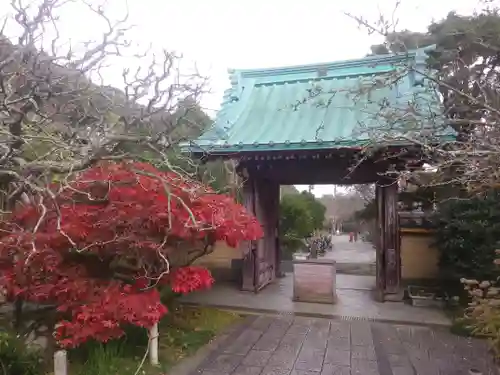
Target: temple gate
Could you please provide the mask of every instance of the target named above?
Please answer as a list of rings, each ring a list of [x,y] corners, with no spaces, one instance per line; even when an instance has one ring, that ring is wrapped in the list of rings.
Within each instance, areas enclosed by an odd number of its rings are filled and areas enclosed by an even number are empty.
[[[379,111],[382,101],[392,105],[400,105],[415,95],[425,95],[422,87],[424,79],[411,68],[425,69],[425,50],[417,50],[406,54],[373,56],[357,60],[283,68],[230,71],[231,87],[224,95],[224,101],[213,126],[193,143],[184,146],[196,157],[233,159],[238,161],[237,171],[243,182],[243,204],[256,215],[264,230],[264,238],[243,244],[242,290],[258,292],[280,275],[280,251],[278,227],[280,185],[313,184],[337,184],[342,185],[375,183],[378,212],[378,239],[376,244],[377,294],[380,301],[400,291],[401,266],[397,208],[398,187],[396,174],[392,175],[387,172],[407,168],[411,160],[417,167],[423,162],[417,157],[419,149],[407,144],[388,144],[368,157],[363,152],[364,147],[373,143],[373,133],[381,124],[374,114]],[[407,74],[400,76],[396,82],[375,86],[373,82],[396,72],[402,65],[407,69]],[[374,90],[363,90],[367,83],[374,86]]]

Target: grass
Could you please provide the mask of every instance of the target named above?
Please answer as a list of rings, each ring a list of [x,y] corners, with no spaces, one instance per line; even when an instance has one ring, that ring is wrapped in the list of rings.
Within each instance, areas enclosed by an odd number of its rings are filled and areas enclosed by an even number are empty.
[[[159,351],[160,367],[150,366],[147,359],[139,374],[144,375],[158,375],[163,374],[179,361],[193,354],[201,347],[208,343],[218,333],[242,319],[241,315],[212,308],[176,305],[170,308],[169,314],[160,322]],[[105,344],[89,343],[70,353],[70,375],[134,375],[146,351],[148,339],[145,330],[133,327],[127,330],[126,338]]]
[[[241,315],[231,312],[206,307],[186,306],[179,305],[160,323],[160,357],[168,364],[172,364],[192,354],[198,349],[207,343],[218,333],[242,319]]]

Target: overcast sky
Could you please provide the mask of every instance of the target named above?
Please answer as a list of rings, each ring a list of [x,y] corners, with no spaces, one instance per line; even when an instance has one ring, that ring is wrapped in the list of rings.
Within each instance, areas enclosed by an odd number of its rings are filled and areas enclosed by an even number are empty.
[[[324,62],[361,57],[368,53],[370,45],[382,41],[379,35],[369,36],[366,30],[359,29],[356,23],[343,13],[348,12],[372,21],[381,13],[392,19],[395,0],[352,0],[346,1],[324,0],[128,0],[131,21],[136,26],[131,37],[145,45],[151,43],[157,48],[181,51],[189,61],[195,61],[202,73],[211,76],[210,86],[213,93],[204,97],[203,106],[212,111],[218,110],[223,92],[229,85],[227,68],[260,68]],[[443,18],[448,12],[454,10],[461,14],[473,12],[476,0],[403,0],[394,18],[399,22],[399,29],[409,29],[422,32],[432,20]],[[98,35],[100,31],[92,19],[75,6],[72,10],[64,12],[62,33],[74,40],[87,40]],[[121,66],[105,76],[106,83],[120,87]],[[113,17],[120,17],[122,0],[109,0],[108,13]],[[314,190],[315,194],[320,195],[333,192],[333,187],[322,185]]]
[[[355,22],[343,14],[348,12],[374,21],[380,13],[392,18],[396,0],[353,0],[345,1],[323,0],[129,0],[132,18],[139,27],[136,31],[137,35],[158,45],[184,52],[187,57],[198,62],[201,69],[211,76],[212,95],[206,98],[205,105],[213,110],[219,107],[223,90],[228,87],[227,68],[260,68],[324,62],[361,57],[370,51],[370,45],[381,41],[380,35],[369,36],[366,30],[360,30]],[[476,0],[403,0],[395,17],[401,27],[422,32],[433,18],[443,18],[451,9],[461,13],[471,13]]]
[[[379,35],[369,36],[366,30],[359,29],[355,21],[344,15],[345,11],[374,21],[380,13],[391,17],[395,6],[395,0],[354,0],[346,1],[324,0],[213,0],[209,1],[195,0],[160,1],[152,0],[130,0],[131,9],[137,9],[135,16],[143,21],[144,35],[150,35],[166,45],[185,52],[186,56],[195,60],[210,74],[213,93],[203,104],[211,110],[219,107],[223,90],[228,87],[227,68],[260,68],[324,62],[362,57],[370,51],[369,46],[382,40]],[[396,14],[400,27],[422,32],[432,20],[444,17],[451,9],[461,13],[472,13],[475,4],[474,0],[404,0]],[[333,194],[333,185],[316,185],[313,191],[315,195]],[[306,190],[308,186],[296,186],[301,190]]]

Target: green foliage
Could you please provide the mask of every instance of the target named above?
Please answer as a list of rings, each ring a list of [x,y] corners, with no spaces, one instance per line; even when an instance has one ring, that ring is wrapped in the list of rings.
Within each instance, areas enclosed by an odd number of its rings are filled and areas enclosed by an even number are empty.
[[[474,336],[474,321],[468,318],[462,317],[456,317],[452,322],[452,324],[450,328],[450,332],[458,336],[465,337],[470,337]]]
[[[357,221],[361,221],[366,220],[364,221],[372,220],[377,218],[377,202],[375,199],[371,199],[365,206],[364,208],[355,212],[353,216],[353,220]]]
[[[39,352],[26,346],[23,342],[12,334],[5,331],[0,331],[0,373],[7,375],[39,375],[43,373],[43,367],[42,358]]]
[[[442,276],[448,280],[457,280],[464,277],[489,280],[497,276],[498,272],[493,263],[497,246],[500,240],[500,191],[492,191],[482,196],[465,199],[454,199],[445,201],[438,207],[438,211],[433,219],[436,226],[436,245],[440,252],[439,264]]]
[[[280,226],[281,240],[284,247],[290,251],[296,251],[304,244],[303,240],[308,237],[312,236],[314,231],[322,229],[325,219],[326,208],[311,194],[306,192],[298,194],[288,194],[283,196],[280,203]]]
[[[324,224],[325,220],[326,207],[318,200],[317,200],[313,194],[304,191],[300,195],[300,199],[304,200],[308,209],[310,213],[314,230],[318,230],[322,229]]]
[[[386,36],[385,43],[372,46],[372,54],[398,53],[435,44],[437,47],[428,62],[431,67],[435,69],[438,79],[444,81],[446,85],[439,85],[448,118],[454,119],[467,119],[484,120],[495,115],[487,113],[486,108],[478,104],[479,102],[489,104],[496,108],[497,104],[489,96],[490,90],[494,90],[497,79],[490,72],[495,72],[499,61],[498,51],[500,47],[500,15],[498,9],[484,9],[470,16],[464,16],[451,12],[444,19],[433,22],[429,25],[426,32],[414,32],[407,30],[390,33]],[[470,123],[462,122],[455,124],[451,123],[460,134],[469,134],[475,128]],[[467,95],[456,95],[458,91]]]
[[[210,308],[205,308],[176,305],[169,296],[165,297],[170,301],[169,312],[160,323],[159,332],[159,353],[160,367],[150,366],[147,358],[139,374],[145,375],[162,375],[180,360],[192,354],[198,349],[209,342],[217,333],[238,321],[241,317],[237,314]],[[88,342],[70,351],[69,356],[73,373],[77,375],[102,375],[107,374],[134,375],[145,353],[148,343],[147,333],[145,329],[131,326],[125,329],[126,335],[121,339],[111,341],[105,344],[94,342]]]
[[[281,240],[283,245],[287,250],[292,251],[298,250],[303,244],[303,239],[311,235],[314,229],[312,225],[312,219],[305,202],[292,195],[288,195],[281,198],[280,209],[280,226]]]

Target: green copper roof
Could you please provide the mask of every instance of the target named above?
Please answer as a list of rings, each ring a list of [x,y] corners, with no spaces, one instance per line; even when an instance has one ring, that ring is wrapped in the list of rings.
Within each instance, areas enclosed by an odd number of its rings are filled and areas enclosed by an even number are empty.
[[[425,70],[426,50],[421,49],[402,55],[391,55],[373,56],[361,59],[323,64],[271,69],[230,71],[231,88],[225,92],[223,104],[212,127],[203,134],[189,146],[189,150],[213,153],[227,153],[247,151],[310,150],[349,147],[361,147],[381,136],[380,128],[389,129],[391,137],[401,133],[419,135],[424,131],[423,123],[439,136],[452,134],[442,124],[441,109],[435,91],[418,71]],[[415,111],[409,111],[410,105]]]

